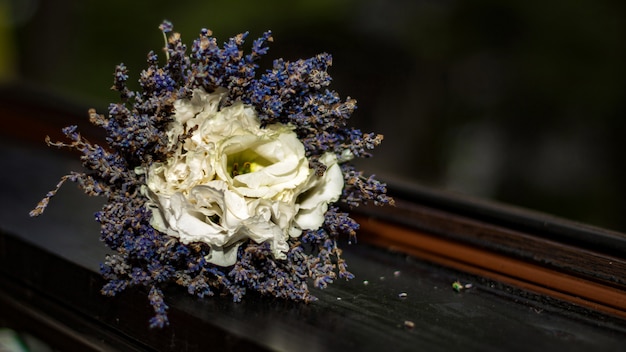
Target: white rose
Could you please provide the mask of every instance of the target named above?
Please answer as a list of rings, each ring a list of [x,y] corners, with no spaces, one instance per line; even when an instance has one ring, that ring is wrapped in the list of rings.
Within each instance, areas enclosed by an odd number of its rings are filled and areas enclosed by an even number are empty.
[[[293,130],[285,125],[273,125],[262,129],[254,108],[239,102],[219,110],[219,104],[225,93],[222,89],[209,95],[201,90],[194,90],[192,99],[175,102],[176,112],[168,131],[174,151],[168,161],[151,164],[145,172],[147,176],[145,193],[149,199],[148,205],[152,211],[151,223],[154,228],[168,235],[179,238],[182,243],[203,242],[210,246],[209,262],[222,266],[230,266],[236,262],[238,247],[248,238],[258,243],[269,242],[276,259],[284,259],[289,248],[286,240],[291,236],[299,236],[303,230],[319,228],[323,223],[328,204],[337,200],[343,187],[343,178],[335,154],[328,153],[319,158],[328,168],[323,176],[318,176],[310,169],[303,145]],[[180,136],[188,137],[178,145]]]

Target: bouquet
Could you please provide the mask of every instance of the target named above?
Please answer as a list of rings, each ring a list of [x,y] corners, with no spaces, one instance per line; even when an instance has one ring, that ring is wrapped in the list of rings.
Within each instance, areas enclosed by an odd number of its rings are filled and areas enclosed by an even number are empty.
[[[63,129],[67,142],[46,141],[49,145],[70,148],[80,152],[84,170],[65,175],[30,214],[39,216],[65,181],[74,181],[88,195],[106,197],[106,204],[94,216],[101,226],[101,240],[115,253],[106,256],[100,270],[107,282],[101,293],[112,296],[131,286],[145,286],[155,314],[150,321],[152,328],[169,325],[163,288],[174,283],[186,288],[190,294],[202,297],[227,292],[238,302],[248,290],[281,298],[307,302],[315,300],[308,286],[323,288],[337,278],[352,279],[336,242],[340,235],[353,239],[359,226],[344,210],[370,202],[377,205],[392,204],[393,200],[386,195],[386,187],[372,176],[366,177],[350,163],[353,158],[370,157],[370,151],[382,141],[382,136],[348,127],[347,122],[356,107],[355,99],[343,100],[329,88],[331,78],[327,71],[333,60],[328,53],[292,62],[275,59],[272,68],[258,74],[258,60],[267,53],[272,37],[270,31],[253,41],[248,55],[242,50],[247,32],[231,38],[220,47],[209,30],[203,29],[189,50],[168,21],[159,26],[166,40],[164,65],[153,51],[147,55],[148,67],[140,73],[139,90],[133,91],[127,86],[128,72],[122,63],[115,68],[113,89],[119,92],[120,102],[110,104],[107,116],[89,110],[90,122],[106,131],[106,146],[90,143],[73,125]]]

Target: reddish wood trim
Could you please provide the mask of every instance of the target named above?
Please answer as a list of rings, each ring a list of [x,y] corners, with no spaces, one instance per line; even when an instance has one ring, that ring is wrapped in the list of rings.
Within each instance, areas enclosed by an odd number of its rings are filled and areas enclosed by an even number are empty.
[[[476,219],[398,199],[395,207],[372,208],[364,209],[363,214],[382,219],[391,223],[399,224],[426,233],[434,234],[438,237],[484,249],[512,258],[547,267],[555,271],[566,273],[617,288],[626,290],[626,260],[621,256],[610,255],[603,252],[592,250],[586,245],[577,246],[562,242],[550,235],[525,231]],[[596,234],[591,231],[588,235],[591,239],[595,238]],[[619,233],[611,233],[615,236],[624,236]]]
[[[354,216],[361,226],[359,239],[381,247],[409,254],[422,259],[502,282],[538,293],[564,300],[589,308],[624,318],[626,318],[626,291],[621,290],[605,285],[575,276],[552,270],[538,265],[515,259],[484,249],[471,246],[416,230],[363,216]]]

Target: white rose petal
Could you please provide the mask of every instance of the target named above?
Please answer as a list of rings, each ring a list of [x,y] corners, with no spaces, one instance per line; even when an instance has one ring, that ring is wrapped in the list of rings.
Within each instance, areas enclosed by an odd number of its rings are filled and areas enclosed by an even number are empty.
[[[328,209],[328,204],[337,201],[341,195],[344,184],[344,179],[335,154],[327,153],[318,159],[327,167],[325,174],[320,178],[312,178],[307,187],[299,198],[299,211],[294,220],[300,228],[313,230],[318,228],[324,223],[324,215]]]

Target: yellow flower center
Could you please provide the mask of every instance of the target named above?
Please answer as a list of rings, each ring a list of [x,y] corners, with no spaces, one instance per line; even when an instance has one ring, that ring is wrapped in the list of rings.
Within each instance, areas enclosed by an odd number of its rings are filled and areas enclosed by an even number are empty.
[[[273,163],[268,160],[254,152],[249,150],[246,150],[241,152],[233,154],[228,157],[227,166],[227,171],[233,178],[239,175],[245,174],[257,171]]]

